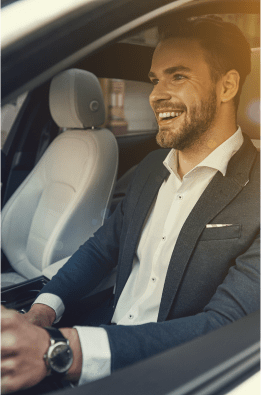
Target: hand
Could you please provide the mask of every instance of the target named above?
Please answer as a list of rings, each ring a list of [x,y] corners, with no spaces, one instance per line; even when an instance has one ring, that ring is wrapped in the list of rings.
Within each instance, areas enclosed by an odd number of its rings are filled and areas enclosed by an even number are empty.
[[[56,318],[56,314],[54,310],[50,307],[46,305],[40,304],[39,305],[38,303],[33,305],[29,311],[25,314],[23,316],[29,323],[42,327],[51,326]]]
[[[47,369],[43,357],[47,350],[50,344],[50,338],[48,333],[43,329],[30,323],[20,314],[13,310],[6,309],[1,305],[1,328],[2,334],[1,357],[1,376],[2,374],[1,386],[2,394],[4,394],[27,388],[37,384],[47,376]]]

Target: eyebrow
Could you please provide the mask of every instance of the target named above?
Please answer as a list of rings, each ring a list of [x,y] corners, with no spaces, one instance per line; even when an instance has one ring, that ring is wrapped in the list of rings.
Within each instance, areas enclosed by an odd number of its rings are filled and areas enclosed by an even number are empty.
[[[168,68],[163,71],[164,73],[170,75],[180,71],[191,72],[191,69],[187,67],[180,65],[181,66],[176,66]],[[151,70],[148,74],[148,77],[151,78],[155,78],[156,76],[157,75],[153,72]]]

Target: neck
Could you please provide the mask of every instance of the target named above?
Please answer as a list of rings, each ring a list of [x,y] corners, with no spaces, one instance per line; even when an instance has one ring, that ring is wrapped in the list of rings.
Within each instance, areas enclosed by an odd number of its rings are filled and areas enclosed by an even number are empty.
[[[216,127],[212,130],[204,134],[201,139],[196,142],[190,147],[181,151],[178,151],[178,173],[181,178],[196,166],[200,163],[219,146],[229,138],[236,132],[237,128],[236,123],[234,123],[233,127],[227,128],[218,128]]]

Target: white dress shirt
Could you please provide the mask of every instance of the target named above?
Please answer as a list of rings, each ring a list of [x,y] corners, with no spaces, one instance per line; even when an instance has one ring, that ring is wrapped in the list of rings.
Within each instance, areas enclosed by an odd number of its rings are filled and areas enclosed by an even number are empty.
[[[229,161],[244,142],[240,126],[235,133],[181,179],[178,174],[177,169],[178,162],[177,151],[171,150],[163,163],[170,172],[169,176],[165,179],[160,188],[157,196],[146,218],[135,254],[131,273],[120,296],[112,319],[112,323],[123,325],[138,325],[150,322],[157,322],[163,288],[170,259],[178,237],[188,216],[207,186],[215,175],[219,171],[225,176]],[[107,333],[104,328],[97,328],[76,326],[80,340],[83,356],[82,374],[78,385],[110,375],[111,353]],[[56,313],[56,323],[60,318],[64,310],[64,304],[58,296],[50,294],[42,294],[34,302],[45,304],[53,308]]]

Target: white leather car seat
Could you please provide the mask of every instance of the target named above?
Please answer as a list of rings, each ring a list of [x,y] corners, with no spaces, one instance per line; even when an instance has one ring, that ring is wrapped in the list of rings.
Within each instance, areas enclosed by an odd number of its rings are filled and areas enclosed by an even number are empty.
[[[41,275],[44,269],[55,262],[69,256],[101,226],[107,214],[114,188],[118,167],[118,146],[115,137],[109,130],[97,128],[104,123],[105,115],[105,109],[102,91],[98,80],[93,74],[83,70],[71,69],[61,73],[54,78],[51,83],[49,100],[52,117],[58,126],[67,130],[58,136],[48,148],[36,166],[6,204],[2,212],[2,248],[15,272],[6,273],[2,274],[2,286],[18,283]]]

